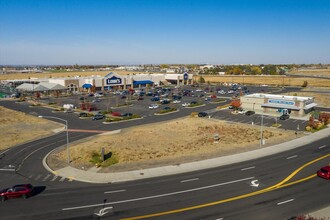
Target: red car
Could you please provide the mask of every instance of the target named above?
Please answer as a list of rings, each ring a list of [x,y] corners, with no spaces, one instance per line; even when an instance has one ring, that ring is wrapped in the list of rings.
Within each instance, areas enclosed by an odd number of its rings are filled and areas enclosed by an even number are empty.
[[[33,195],[33,186],[30,184],[19,184],[21,185],[16,185],[10,188],[4,189],[0,191],[0,197],[1,201],[5,201],[6,199],[15,198],[21,198],[25,199]]]
[[[319,171],[318,169],[317,175],[322,178],[329,179],[330,181],[330,166],[324,166],[326,167],[322,167]]]

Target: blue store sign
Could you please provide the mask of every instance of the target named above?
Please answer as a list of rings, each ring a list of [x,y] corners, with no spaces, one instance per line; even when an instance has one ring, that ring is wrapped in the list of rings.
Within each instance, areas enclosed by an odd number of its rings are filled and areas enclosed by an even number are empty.
[[[108,85],[121,84],[122,82],[121,78],[120,78],[113,76],[113,77],[106,79],[106,84]]]
[[[188,73],[184,73],[184,80],[188,80]]]
[[[295,105],[295,102],[293,101],[279,100],[274,100],[270,99],[269,98],[268,103],[276,104],[289,105]]]

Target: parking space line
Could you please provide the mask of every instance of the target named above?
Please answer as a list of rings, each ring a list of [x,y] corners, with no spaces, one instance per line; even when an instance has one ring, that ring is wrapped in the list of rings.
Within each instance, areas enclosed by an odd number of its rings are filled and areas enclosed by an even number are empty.
[[[326,147],[328,145],[323,145],[318,148],[319,149],[321,149]]]
[[[58,176],[55,175],[50,181],[55,181],[56,180]]]
[[[62,182],[67,178],[63,177],[58,181]]]
[[[46,181],[51,175],[52,174],[49,174],[45,177],[44,177],[42,181]]]
[[[241,171],[243,171],[253,169],[256,167],[254,166],[250,166],[252,167],[242,168]]]
[[[287,157],[286,159],[290,159],[298,157],[298,155],[294,155],[294,156]]]
[[[277,203],[277,205],[281,205],[286,203],[294,201],[294,199],[290,199],[282,202]]]
[[[194,181],[199,180],[199,178],[193,178],[195,179],[190,179],[179,181],[182,183]]]

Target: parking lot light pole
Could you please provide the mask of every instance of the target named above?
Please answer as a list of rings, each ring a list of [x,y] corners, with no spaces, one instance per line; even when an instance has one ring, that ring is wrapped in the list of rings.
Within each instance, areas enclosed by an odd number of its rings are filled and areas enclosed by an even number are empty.
[[[67,161],[69,165],[71,161],[70,160],[70,155],[69,142],[68,127],[68,121],[64,119],[56,117],[50,116],[42,116],[40,115],[37,117],[42,118],[51,118],[56,119],[62,121],[66,122],[65,123],[66,135],[66,140],[67,144],[66,142],[67,154]]]

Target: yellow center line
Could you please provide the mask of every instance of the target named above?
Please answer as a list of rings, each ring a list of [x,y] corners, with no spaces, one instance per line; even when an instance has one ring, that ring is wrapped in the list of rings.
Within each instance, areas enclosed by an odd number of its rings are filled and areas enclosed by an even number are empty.
[[[120,219],[123,220],[133,220],[142,219],[160,216],[172,214],[197,209],[203,208],[216,205],[233,201],[261,194],[282,188],[297,184],[311,179],[317,176],[314,174],[304,178],[289,183],[285,183],[287,182],[291,179],[299,172],[304,168],[312,164],[325,158],[330,156],[330,154],[327,154],[327,155],[317,158],[303,165],[290,174],[290,175],[280,182],[272,186],[254,192],[241,195],[225,199],[212,202],[183,208],[179,209],[171,210],[163,212],[155,213],[141,216],[131,217]]]

